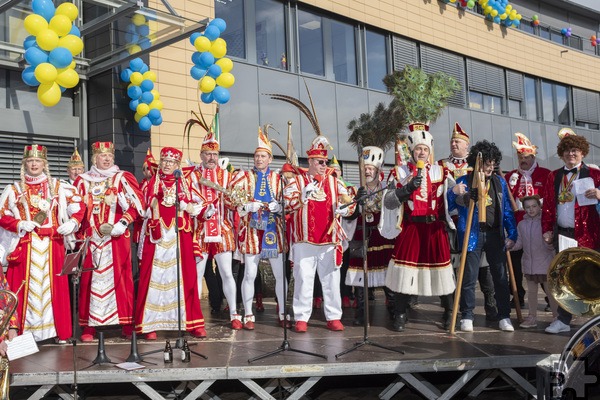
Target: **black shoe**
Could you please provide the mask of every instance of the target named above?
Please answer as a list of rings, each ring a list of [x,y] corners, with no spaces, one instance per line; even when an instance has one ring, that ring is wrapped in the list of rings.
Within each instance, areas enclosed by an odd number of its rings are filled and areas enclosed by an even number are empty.
[[[449,330],[451,325],[452,319],[452,311],[448,310],[445,310],[442,317],[442,329],[447,330]]]
[[[500,319],[497,313],[492,314],[490,313],[491,314],[486,314],[486,321],[492,322],[496,322],[500,320]]]
[[[393,330],[398,332],[402,332],[405,330],[405,326],[407,319],[406,314],[399,314],[398,316],[397,314],[393,322],[392,328]]]

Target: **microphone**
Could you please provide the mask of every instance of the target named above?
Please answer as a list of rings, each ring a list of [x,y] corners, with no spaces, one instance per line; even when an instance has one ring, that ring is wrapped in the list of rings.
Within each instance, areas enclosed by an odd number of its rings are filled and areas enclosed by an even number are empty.
[[[416,164],[417,170],[417,175],[418,177],[421,173],[421,172],[425,165],[424,161],[420,160],[418,160]]]
[[[182,173],[183,172],[179,169],[176,169],[173,173],[174,177],[177,179],[179,179],[181,177]]]

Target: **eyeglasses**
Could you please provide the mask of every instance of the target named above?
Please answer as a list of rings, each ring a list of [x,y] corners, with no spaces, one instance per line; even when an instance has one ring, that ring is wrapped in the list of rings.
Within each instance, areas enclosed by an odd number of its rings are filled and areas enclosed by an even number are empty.
[[[162,162],[160,163],[167,165],[173,165],[177,163],[175,160],[164,159],[160,161]]]
[[[581,149],[577,148],[572,148],[564,151],[566,152],[564,153],[571,154],[578,154],[582,152]]]
[[[314,160],[320,165],[325,165],[327,164],[327,160]]]

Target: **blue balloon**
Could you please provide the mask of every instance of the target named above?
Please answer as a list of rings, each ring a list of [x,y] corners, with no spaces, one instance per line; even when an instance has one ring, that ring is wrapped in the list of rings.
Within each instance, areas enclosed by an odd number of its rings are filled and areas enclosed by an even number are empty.
[[[67,89],[64,87],[60,85],[58,85],[61,92],[62,93],[64,93]]]
[[[36,44],[36,37],[32,35],[30,35],[24,40],[23,45],[24,49],[26,50]]]
[[[31,66],[35,67],[40,64],[48,61],[48,53],[35,46],[33,46],[26,50],[24,56],[26,60]]]
[[[128,68],[121,70],[120,78],[123,82],[127,83],[131,82],[130,81],[131,74],[134,72],[130,69]]]
[[[190,74],[191,75],[193,79],[198,80],[202,78],[206,73],[207,71],[196,66],[192,66],[194,67],[191,67]]]
[[[212,26],[210,25],[205,28],[204,34],[211,42],[215,40],[219,37],[221,32],[220,31],[216,26]]]
[[[132,111],[136,112],[137,110],[137,108],[140,103],[140,101],[136,99],[134,99],[129,102],[129,107]]]
[[[129,44],[135,44],[139,41],[140,37],[137,33],[132,33],[126,32],[125,35],[125,42]]]
[[[79,28],[75,25],[72,25],[72,27],[69,33],[71,35],[78,36],[76,37],[81,37],[81,33]]]
[[[49,22],[55,14],[56,9],[52,0],[33,0],[32,5],[32,9],[35,13],[40,15]]]
[[[208,69],[210,66],[214,64],[215,60],[215,58],[210,52],[206,51],[207,52],[202,52],[199,58],[200,59],[200,63],[198,66],[202,68]]]
[[[195,41],[198,37],[202,35],[200,32],[193,32],[190,36],[190,41],[193,47]]]
[[[142,103],[149,104],[154,100],[154,96],[150,91],[147,91],[143,92],[140,99]]]
[[[516,19],[512,21],[512,25],[515,27],[519,27],[519,26],[521,22],[521,21]]]
[[[209,26],[214,26],[218,28],[221,34],[222,33],[226,30],[227,25],[225,21],[225,20],[219,18],[214,18],[209,24]]]
[[[160,110],[154,108],[149,111],[148,116],[151,121],[155,121],[156,119],[161,117],[161,115]]]
[[[130,69],[134,72],[140,72],[140,71],[145,63],[144,62],[140,57],[130,60],[129,65]]]
[[[197,51],[193,53],[191,59],[194,64],[200,67],[201,61],[200,57],[202,53]]]
[[[138,123],[140,130],[145,131],[147,131],[151,129],[152,124],[148,116],[143,116]]]
[[[30,86],[37,86],[41,83],[36,79],[35,74],[35,67],[31,66],[27,66],[22,72],[22,79],[24,83]]]
[[[152,123],[152,125],[157,126],[161,124],[162,124],[163,121],[162,116],[161,116],[156,119],[151,121]]]
[[[207,73],[209,76],[215,79],[220,75],[221,75],[222,70],[220,66],[215,64],[213,64],[208,68]]]
[[[49,62],[57,68],[64,68],[68,67],[71,63],[73,59],[71,52],[67,49],[63,47],[57,47],[52,50],[49,54],[48,58]]]
[[[130,98],[136,100],[140,98],[142,94],[142,90],[141,89],[139,86],[132,85],[127,89],[127,93]]]
[[[494,22],[499,24],[501,22],[501,18],[499,16],[495,16],[493,20]]]
[[[151,42],[149,38],[144,38],[137,44],[144,50],[145,50],[151,47]]]
[[[564,35],[567,33],[567,29],[566,28],[562,28],[561,30],[561,34]]]
[[[150,32],[149,30],[149,26],[145,24],[144,24],[137,27],[137,33],[142,36],[148,36]]]
[[[212,103],[214,99],[213,92],[208,92],[210,93],[202,93],[200,97],[201,101],[206,104],[208,104]]]
[[[144,63],[142,67],[139,72],[143,74],[144,73],[148,71],[149,70],[149,66],[148,65]]]
[[[145,79],[141,82],[140,86],[143,92],[147,92],[151,91],[154,87],[154,83],[151,80]]]
[[[220,104],[224,104],[227,103],[230,99],[230,94],[229,90],[220,86],[216,86],[212,92],[215,101]]]

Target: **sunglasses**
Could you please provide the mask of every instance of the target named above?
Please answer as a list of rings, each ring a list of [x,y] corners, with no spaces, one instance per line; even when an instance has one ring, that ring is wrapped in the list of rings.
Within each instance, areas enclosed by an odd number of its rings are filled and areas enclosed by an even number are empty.
[[[314,160],[320,165],[325,165],[327,164],[327,160]]]

